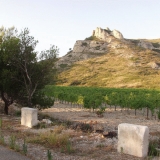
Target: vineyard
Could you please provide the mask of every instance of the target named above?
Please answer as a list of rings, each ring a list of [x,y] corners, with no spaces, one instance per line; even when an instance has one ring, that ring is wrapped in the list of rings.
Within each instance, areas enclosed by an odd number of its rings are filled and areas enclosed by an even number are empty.
[[[56,101],[57,100],[61,101],[63,103],[69,103],[74,104],[81,105],[85,108],[90,109],[97,110],[101,112],[105,111],[106,107],[111,106],[109,107],[114,106],[116,112],[117,107],[119,107],[122,109],[134,109],[135,111],[135,116],[136,114],[136,110],[139,110],[145,108],[147,109],[147,119],[149,111],[151,111],[152,115],[157,114],[159,119],[160,117],[160,91],[156,90],[140,89],[124,89],[118,88],[120,89],[114,88],[102,88],[82,87],[74,87],[68,86],[70,87],[62,86],[57,86],[47,85],[44,90],[44,94],[48,97],[54,97]]]

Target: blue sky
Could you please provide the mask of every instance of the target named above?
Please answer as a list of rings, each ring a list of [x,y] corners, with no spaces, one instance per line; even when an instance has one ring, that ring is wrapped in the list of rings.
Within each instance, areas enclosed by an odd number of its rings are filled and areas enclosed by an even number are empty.
[[[51,44],[57,45],[59,47],[60,51],[59,55],[62,56],[66,54],[70,47],[72,49],[76,40],[82,40],[87,37],[91,36],[93,30],[97,27],[105,28],[108,27],[112,30],[115,29],[119,30],[125,38],[146,38],[151,39],[160,38],[160,0],[0,0],[0,26],[2,25],[7,28],[8,27],[15,26],[19,31],[27,27],[30,31],[32,36],[34,36],[39,42],[36,49],[39,51],[44,50],[49,48]]]

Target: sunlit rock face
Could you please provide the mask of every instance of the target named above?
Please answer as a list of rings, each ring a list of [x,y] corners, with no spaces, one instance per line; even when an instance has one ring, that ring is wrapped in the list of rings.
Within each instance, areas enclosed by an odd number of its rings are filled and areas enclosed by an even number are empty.
[[[107,53],[108,49],[108,44],[107,42],[99,41],[83,40],[77,40],[74,46],[72,51],[68,52],[65,56],[61,57],[61,59],[55,64],[56,68],[59,68],[61,66],[68,66],[74,63],[75,62],[88,59],[91,58],[99,57],[100,56],[106,53]]]
[[[123,37],[122,33],[117,30],[115,30],[111,31],[108,27],[105,29],[103,29],[99,27],[98,27],[94,30],[93,31],[92,37],[93,36],[94,36],[102,40],[109,42],[111,42],[111,41],[113,37],[119,39],[123,39]]]
[[[122,33],[117,30],[113,30],[111,33],[115,38],[119,39],[123,39],[123,37]]]

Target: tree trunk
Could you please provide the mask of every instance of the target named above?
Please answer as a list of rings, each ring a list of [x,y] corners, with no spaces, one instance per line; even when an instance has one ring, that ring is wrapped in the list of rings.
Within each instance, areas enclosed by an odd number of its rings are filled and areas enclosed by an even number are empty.
[[[147,120],[148,118],[149,112],[149,108],[147,106]]]
[[[5,96],[5,94],[3,90],[1,90],[1,97],[5,104],[4,111],[7,116],[8,114],[8,107],[13,103],[13,99],[8,97],[9,96]]]
[[[32,100],[28,99],[28,107],[32,108],[31,107],[31,101]]]
[[[9,105],[6,101],[5,103],[4,112],[7,116],[8,114],[8,109]]]
[[[32,107],[31,99],[31,95],[29,95],[28,100],[28,107],[32,108],[30,107]]]

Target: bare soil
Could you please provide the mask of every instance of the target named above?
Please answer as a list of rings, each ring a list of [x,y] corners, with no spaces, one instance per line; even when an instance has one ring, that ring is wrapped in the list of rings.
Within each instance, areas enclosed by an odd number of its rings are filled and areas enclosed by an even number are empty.
[[[52,108],[46,109],[40,112],[41,113],[62,121],[68,122],[72,122],[73,124],[84,123],[90,124],[94,129],[91,133],[82,132],[78,127],[76,130],[71,127],[67,128],[63,131],[72,135],[70,139],[74,152],[68,153],[64,153],[61,149],[55,148],[48,148],[43,145],[34,144],[28,143],[28,149],[27,156],[34,160],[47,160],[47,150],[50,149],[54,159],[59,160],[142,160],[143,158],[136,157],[117,152],[117,136],[114,136],[111,138],[104,137],[102,133],[113,132],[118,133],[118,125],[121,123],[130,123],[134,124],[145,125],[149,127],[150,133],[150,139],[160,138],[160,122],[158,121],[156,116],[151,116],[150,112],[148,120],[146,117],[146,110],[141,111],[137,111],[137,115],[135,116],[135,110],[122,110],[122,112],[120,108],[115,109],[114,107],[108,107],[104,113],[103,117],[98,117],[96,113],[89,110],[84,109],[79,106],[67,104],[63,104],[56,102]],[[0,116],[2,118],[3,122],[2,132],[5,137],[6,142],[8,142],[9,138],[12,134],[16,134],[18,138],[17,142],[21,147],[23,143],[23,136],[32,137],[36,134],[41,132],[45,132],[49,130],[54,130],[55,126],[49,126],[44,129],[32,129],[20,125],[20,117],[15,117],[14,115],[6,116],[2,114]],[[9,112],[13,114],[14,107],[11,107]],[[101,133],[96,133],[99,131],[104,131]]]

